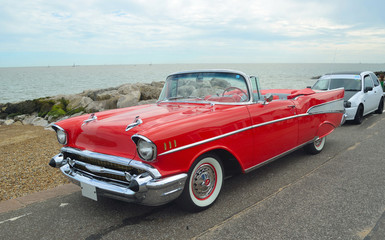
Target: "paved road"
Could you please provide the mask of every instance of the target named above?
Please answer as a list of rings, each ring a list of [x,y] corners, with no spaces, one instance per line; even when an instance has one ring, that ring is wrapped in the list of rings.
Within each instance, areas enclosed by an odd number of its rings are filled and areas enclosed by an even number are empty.
[[[17,210],[0,214],[0,239],[178,239],[353,239],[363,239],[368,240],[385,239],[385,147],[385,114],[381,115],[373,114],[366,118],[362,125],[347,124],[336,130],[328,139],[324,151],[316,156],[310,156],[299,150],[264,167],[245,175],[239,175],[226,180],[223,191],[215,205],[204,212],[192,214],[181,211],[174,203],[159,207],[148,207],[125,203],[109,199],[102,199],[97,202],[81,197],[79,192],[46,200]]]

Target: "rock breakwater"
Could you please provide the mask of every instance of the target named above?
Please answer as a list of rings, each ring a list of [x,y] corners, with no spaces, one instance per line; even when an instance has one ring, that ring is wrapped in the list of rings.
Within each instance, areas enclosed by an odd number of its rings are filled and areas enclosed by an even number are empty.
[[[89,113],[144,104],[155,103],[159,96],[165,82],[153,82],[151,83],[146,83],[126,84],[115,87],[105,89],[89,90],[83,91],[82,93],[69,95],[61,95],[24,101],[15,103],[0,103],[0,124],[8,125],[15,124],[42,126],[46,126],[50,123],[62,119]]]

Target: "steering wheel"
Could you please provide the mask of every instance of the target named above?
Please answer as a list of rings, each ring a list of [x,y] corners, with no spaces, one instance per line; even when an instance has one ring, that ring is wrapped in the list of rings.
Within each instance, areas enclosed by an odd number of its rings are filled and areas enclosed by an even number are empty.
[[[243,90],[237,87],[232,86],[227,88],[223,91],[222,96],[222,98],[225,94],[225,93],[231,90],[238,90],[238,91],[234,93],[238,95],[239,95],[241,99],[241,103],[242,102],[247,100],[247,96],[248,96],[246,92]],[[244,95],[241,95],[242,94]]]

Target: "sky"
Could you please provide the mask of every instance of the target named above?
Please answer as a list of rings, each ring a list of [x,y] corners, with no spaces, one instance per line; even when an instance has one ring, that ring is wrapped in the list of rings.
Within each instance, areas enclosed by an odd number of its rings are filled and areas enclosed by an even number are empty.
[[[0,0],[0,67],[45,66],[133,64],[217,63],[385,63],[385,1],[381,0],[200,0],[80,0]]]

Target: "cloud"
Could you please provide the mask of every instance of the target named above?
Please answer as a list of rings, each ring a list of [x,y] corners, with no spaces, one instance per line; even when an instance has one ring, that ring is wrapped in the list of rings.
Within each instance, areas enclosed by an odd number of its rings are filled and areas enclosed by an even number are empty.
[[[64,55],[82,56],[82,61],[87,64],[85,56],[94,57],[93,62],[99,57],[102,62],[104,55],[121,60],[121,56],[129,56],[127,62],[132,63],[144,57],[139,54],[147,56],[144,61],[151,59],[151,52],[157,60],[165,62],[181,61],[188,62],[209,59],[213,61],[233,61],[245,59],[247,61],[279,61],[279,56],[284,56],[285,62],[302,58],[308,62],[310,53],[314,55],[312,62],[327,61],[324,53],[331,54],[338,49],[345,52],[353,51],[356,55],[350,61],[355,61],[360,54],[380,48],[384,50],[383,40],[385,36],[384,27],[384,20],[373,1],[322,1],[280,0],[276,1],[266,0],[215,0],[211,1],[197,0],[139,0],[106,2],[101,0],[67,1],[18,0],[5,3],[0,10],[0,54],[5,53],[10,57],[13,52],[34,54],[45,53],[57,53],[59,58]],[[369,6],[376,12],[364,11],[357,11]],[[376,4],[385,5],[381,2]]]

